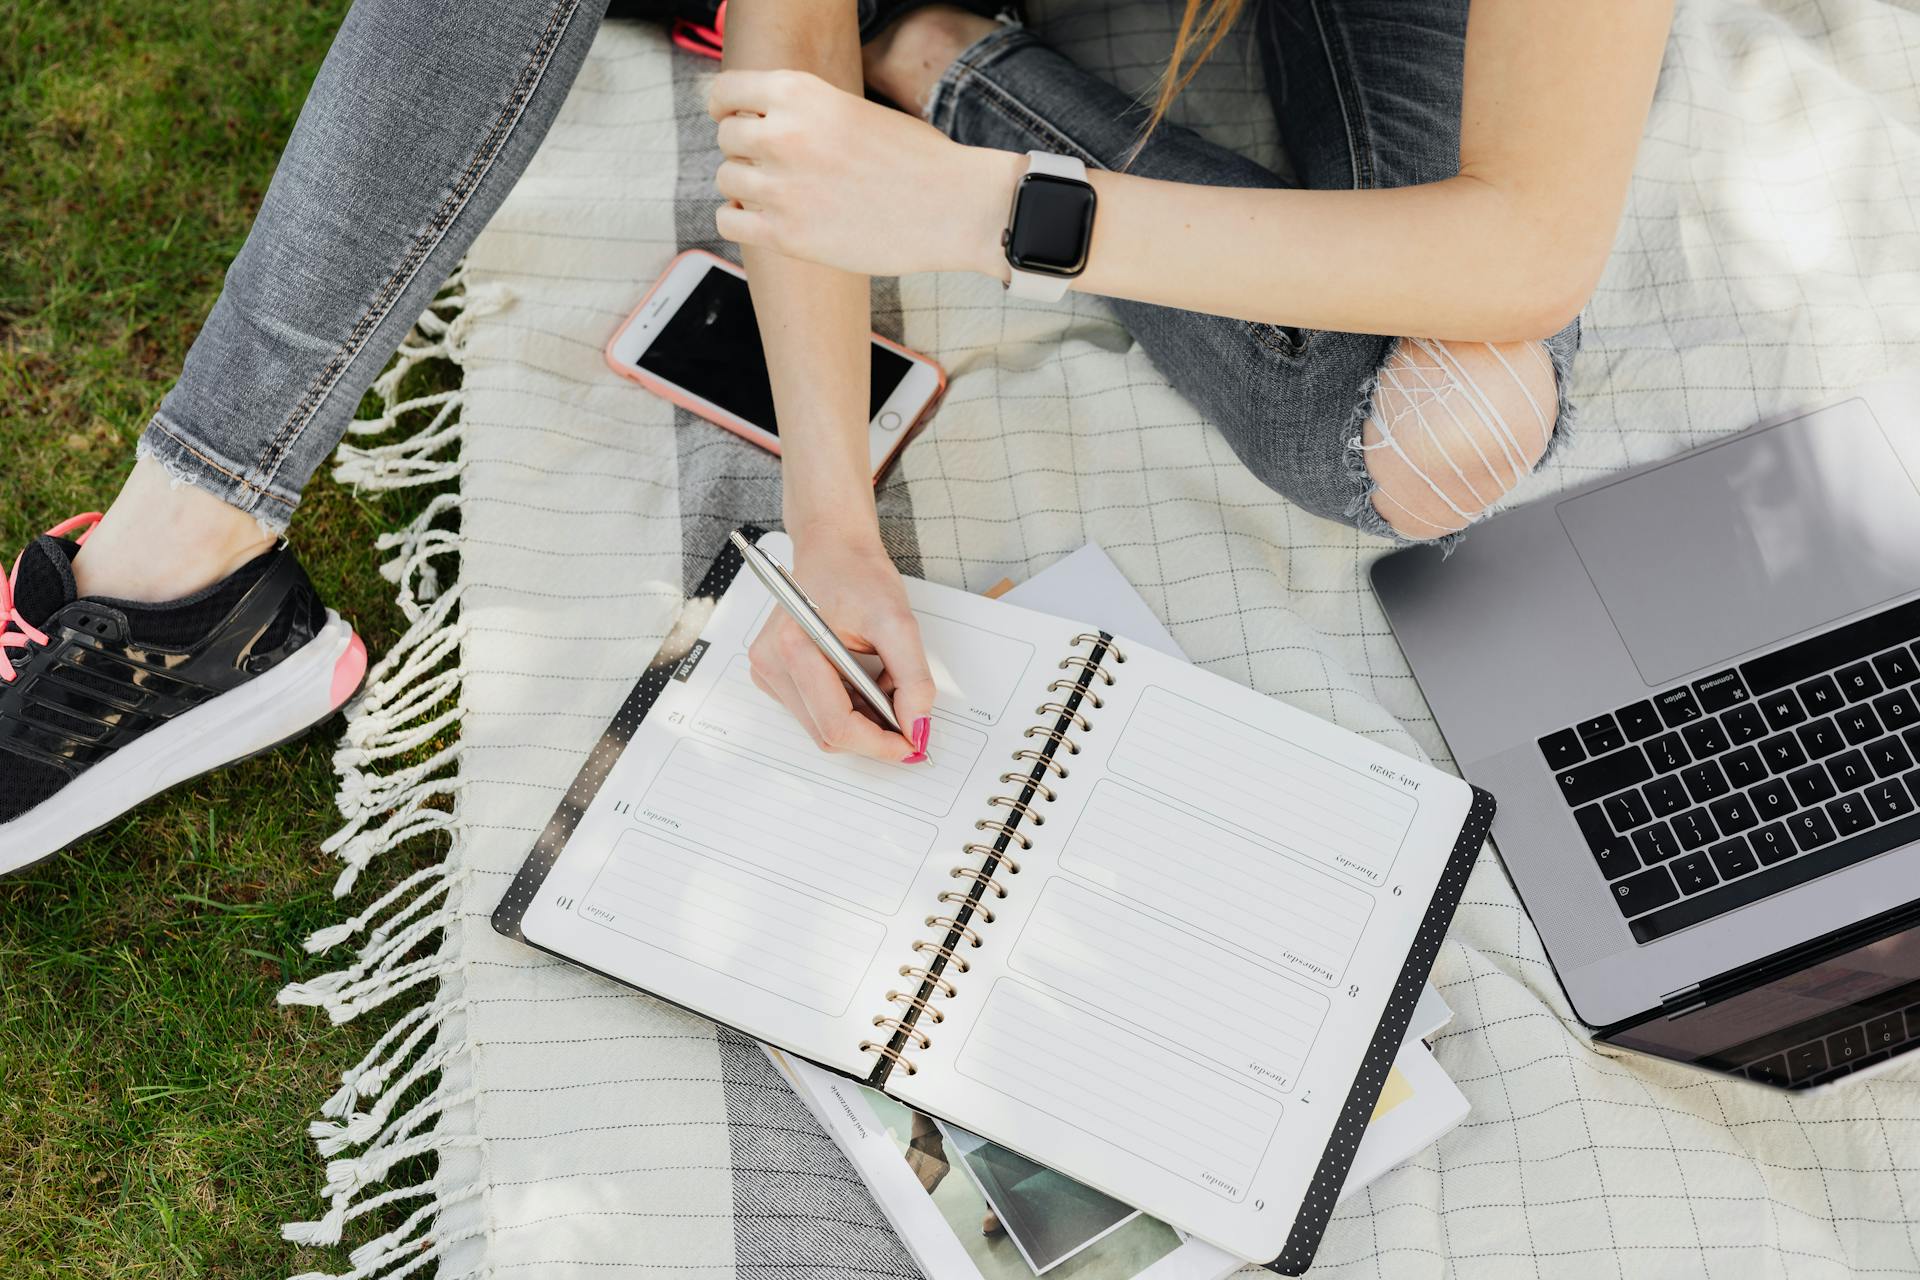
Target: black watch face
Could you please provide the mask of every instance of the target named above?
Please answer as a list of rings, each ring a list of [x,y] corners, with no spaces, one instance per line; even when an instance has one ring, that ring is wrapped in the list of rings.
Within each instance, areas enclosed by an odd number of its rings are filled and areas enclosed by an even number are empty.
[[[1088,183],[1046,174],[1026,174],[1017,187],[1007,243],[1008,263],[1020,270],[1058,276],[1075,276],[1085,270],[1095,207],[1095,192]]]

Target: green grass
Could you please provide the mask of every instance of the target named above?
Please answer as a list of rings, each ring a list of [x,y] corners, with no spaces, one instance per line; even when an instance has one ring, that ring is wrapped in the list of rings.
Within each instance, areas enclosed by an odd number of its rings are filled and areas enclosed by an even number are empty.
[[[340,1255],[281,1243],[278,1223],[317,1215],[322,1168],[304,1126],[378,1027],[330,1028],[319,1011],[275,1006],[278,987],[332,966],[302,954],[299,939],[343,914],[328,895],[336,869],[317,847],[336,825],[329,732],[187,786],[142,808],[64,857],[0,886],[0,1276],[259,1278],[340,1266]],[[125,473],[141,426],[169,385],[239,245],[345,4],[251,0],[14,0],[0,45],[0,536],[8,560],[41,527],[109,501]],[[413,505],[370,506],[321,478],[310,491],[293,539],[327,600],[355,619],[377,653],[398,633],[390,586],[376,576],[372,539]]]

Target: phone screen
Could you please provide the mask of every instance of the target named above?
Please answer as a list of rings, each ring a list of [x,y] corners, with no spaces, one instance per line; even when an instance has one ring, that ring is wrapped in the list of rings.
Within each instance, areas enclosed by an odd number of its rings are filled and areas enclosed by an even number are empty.
[[[638,367],[720,407],[777,437],[778,430],[765,356],[746,280],[715,267],[707,272],[637,360]],[[912,362],[891,349],[872,342],[869,419],[877,414],[909,371]]]

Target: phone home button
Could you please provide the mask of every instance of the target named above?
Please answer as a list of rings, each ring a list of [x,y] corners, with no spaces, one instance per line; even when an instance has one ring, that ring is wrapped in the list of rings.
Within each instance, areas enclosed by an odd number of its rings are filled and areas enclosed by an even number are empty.
[[[898,430],[901,425],[901,416],[895,411],[885,411],[879,417],[878,422],[881,429],[889,432]]]

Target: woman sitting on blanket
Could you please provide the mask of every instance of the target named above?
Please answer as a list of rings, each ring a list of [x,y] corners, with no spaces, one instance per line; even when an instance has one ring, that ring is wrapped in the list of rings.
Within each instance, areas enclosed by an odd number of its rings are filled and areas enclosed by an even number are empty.
[[[1070,62],[1012,19],[914,0],[732,0],[710,101],[720,145],[718,232],[741,245],[759,313],[785,445],[785,513],[801,580],[849,643],[877,651],[892,677],[898,720],[915,731],[935,689],[899,577],[880,543],[866,454],[868,275],[963,269],[1008,279],[1001,231],[1031,150],[1084,162],[1098,200],[1086,268],[1072,285],[1105,298],[1169,381],[1207,414],[1257,477],[1304,508],[1390,539],[1429,540],[1456,534],[1512,489],[1552,446],[1582,308],[1607,257],[1660,62],[1672,0],[1546,5],[1531,1],[1391,0],[1187,0],[1156,102],[1144,105]],[[350,698],[366,666],[359,640],[325,608],[279,538],[311,473],[337,444],[362,394],[536,151],[589,47],[605,0],[358,0],[323,65],[249,237],[175,385],[145,430],[134,471],[105,516],[71,520],[26,548],[0,601],[0,873],[49,856],[165,786],[302,732]],[[1251,25],[1280,134],[1300,186],[1161,118],[1170,101],[1234,22]],[[753,646],[754,676],[826,748],[897,761],[914,745],[853,710],[846,688],[794,625],[779,613]],[[715,0],[653,1],[654,15],[716,28]]]

